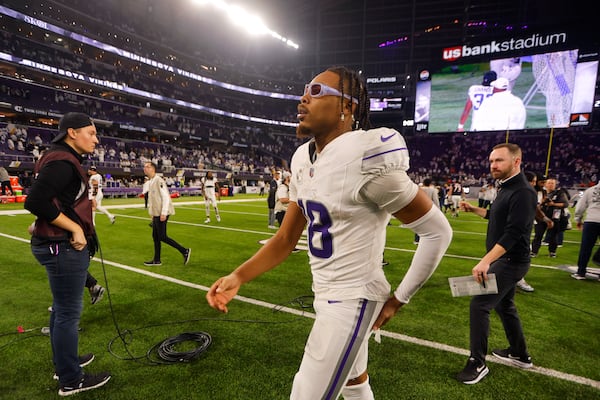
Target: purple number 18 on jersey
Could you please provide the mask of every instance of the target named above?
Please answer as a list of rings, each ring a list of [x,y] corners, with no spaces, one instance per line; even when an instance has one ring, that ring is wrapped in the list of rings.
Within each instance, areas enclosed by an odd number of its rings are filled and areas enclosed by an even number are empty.
[[[321,258],[328,258],[332,256],[333,252],[333,242],[331,234],[329,230],[332,224],[331,218],[329,213],[325,206],[321,203],[309,200],[305,203],[299,199],[298,203],[308,221],[308,244],[312,255]],[[320,237],[319,243],[315,243],[315,239],[319,239]]]

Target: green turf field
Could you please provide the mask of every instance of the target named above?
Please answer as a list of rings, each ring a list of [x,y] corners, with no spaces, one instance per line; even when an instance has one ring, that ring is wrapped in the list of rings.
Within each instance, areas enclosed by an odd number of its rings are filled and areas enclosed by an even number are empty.
[[[142,262],[152,257],[152,242],[148,216],[139,199],[104,199],[104,203],[118,218],[113,226],[103,214],[95,217],[102,250],[92,262],[90,270],[111,293],[94,306],[89,303],[89,295],[84,293],[85,305],[81,321],[80,352],[95,352],[96,360],[85,369],[94,372],[109,370],[113,379],[103,388],[76,395],[81,399],[177,399],[256,400],[289,398],[290,388],[312,323],[311,278],[305,250],[292,255],[279,267],[240,289],[240,299],[232,301],[229,314],[223,315],[208,307],[204,297],[207,286],[253,254],[275,231],[267,229],[267,200],[253,195],[237,195],[219,202],[223,222],[204,224],[204,206],[197,197],[185,197],[176,201],[176,214],[169,221],[168,234],[193,250],[190,263],[183,267],[180,253],[163,244],[162,267],[145,267]],[[376,399],[600,399],[600,312],[598,308],[599,281],[576,281],[558,266],[576,264],[581,232],[569,230],[556,259],[549,259],[543,247],[526,278],[536,292],[515,295],[535,368],[525,371],[489,360],[490,373],[480,384],[469,386],[457,382],[453,376],[464,367],[469,340],[469,297],[452,298],[447,278],[466,275],[484,253],[485,222],[470,213],[450,218],[455,236],[437,271],[406,307],[385,327],[380,344],[370,341],[370,379]],[[48,338],[39,332],[48,322],[51,297],[44,270],[31,255],[26,227],[33,221],[32,215],[21,213],[22,204],[0,204],[0,397],[4,399],[58,399]],[[152,347],[166,339],[189,331],[210,333],[212,344],[195,362],[168,364],[158,363]],[[389,227],[385,257],[390,263],[384,270],[395,288],[406,271],[415,247],[412,233],[394,221]],[[495,313],[491,319],[490,349],[507,345],[501,325]],[[176,349],[187,352],[196,346],[186,341]],[[26,331],[18,334],[19,325]]]

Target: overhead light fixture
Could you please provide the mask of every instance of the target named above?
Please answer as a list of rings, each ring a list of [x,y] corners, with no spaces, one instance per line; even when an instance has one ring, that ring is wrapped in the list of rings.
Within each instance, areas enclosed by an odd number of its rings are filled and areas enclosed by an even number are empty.
[[[280,41],[286,45],[295,49],[299,49],[299,45],[290,39],[283,36],[267,27],[260,16],[250,13],[242,7],[237,5],[230,5],[222,0],[194,0],[192,1],[200,6],[212,6],[226,14],[235,26],[236,25],[248,33],[257,36],[267,34]]]

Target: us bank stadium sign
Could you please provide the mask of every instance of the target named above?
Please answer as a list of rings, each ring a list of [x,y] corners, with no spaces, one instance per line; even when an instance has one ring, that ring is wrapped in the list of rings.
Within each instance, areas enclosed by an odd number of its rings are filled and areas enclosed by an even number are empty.
[[[471,46],[466,45],[450,47],[443,49],[442,57],[444,61],[455,61],[461,58],[479,56],[489,54],[502,53],[521,50],[561,45],[567,43],[567,33],[553,33],[544,35],[540,34],[534,34],[525,38],[513,38],[502,41],[493,41],[486,44]]]

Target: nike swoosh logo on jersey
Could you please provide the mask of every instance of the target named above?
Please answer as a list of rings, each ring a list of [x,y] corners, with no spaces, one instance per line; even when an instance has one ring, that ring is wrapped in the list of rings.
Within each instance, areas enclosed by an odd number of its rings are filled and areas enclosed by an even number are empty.
[[[396,135],[396,133],[394,133],[388,136],[385,136],[381,135],[380,138],[382,142],[386,142],[387,141]]]

